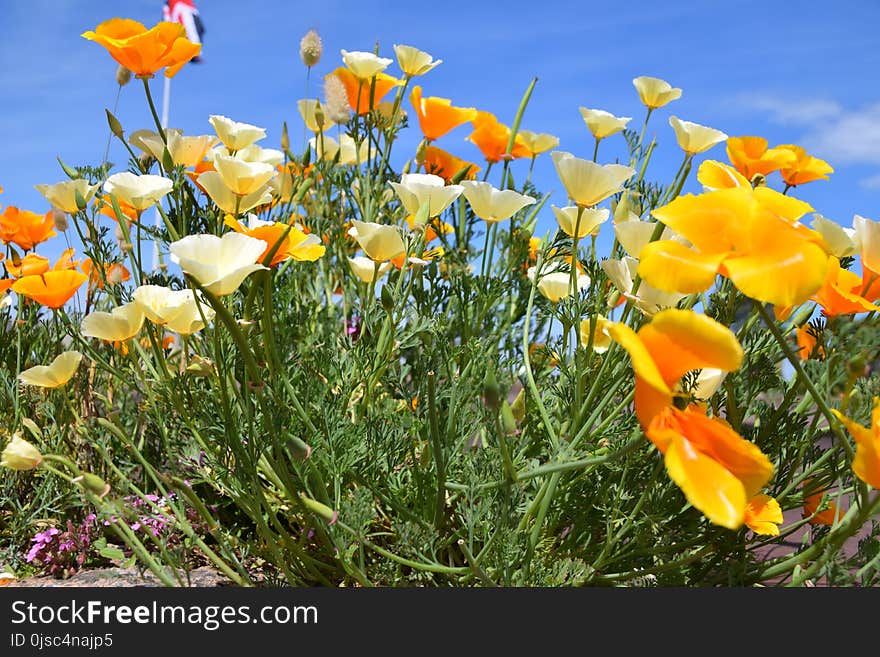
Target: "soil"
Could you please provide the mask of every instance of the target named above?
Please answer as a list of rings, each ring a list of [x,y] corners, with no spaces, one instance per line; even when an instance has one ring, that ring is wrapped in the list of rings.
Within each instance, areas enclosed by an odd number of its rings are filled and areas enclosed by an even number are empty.
[[[79,572],[67,579],[58,579],[51,576],[39,576],[12,580],[7,586],[12,587],[159,587],[163,586],[161,582],[155,575],[148,571],[141,573],[136,567],[122,568],[117,567],[83,571]],[[213,587],[227,585],[231,582],[209,567],[199,567],[189,573],[189,587]]]

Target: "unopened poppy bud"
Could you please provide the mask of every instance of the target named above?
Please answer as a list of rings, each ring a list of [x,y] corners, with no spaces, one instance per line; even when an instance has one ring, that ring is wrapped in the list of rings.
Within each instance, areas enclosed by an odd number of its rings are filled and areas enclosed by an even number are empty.
[[[417,148],[416,153],[415,160],[418,166],[424,164],[427,145],[427,140],[423,139]]]
[[[302,38],[300,44],[300,57],[306,67],[310,68],[316,65],[320,60],[323,50],[322,40],[316,30],[312,29],[307,32]]]
[[[393,298],[389,289],[387,285],[383,285],[381,292],[381,302],[382,306],[385,311],[390,313],[394,306]]]
[[[0,465],[14,470],[21,471],[31,470],[37,468],[43,460],[43,456],[39,450],[33,445],[22,438],[20,434],[16,433],[12,437],[0,455]]]
[[[210,376],[214,373],[214,364],[212,360],[196,355],[191,358],[191,359],[186,368],[186,373],[195,376],[205,377]]]
[[[517,432],[517,425],[510,404],[505,400],[502,402],[500,415],[502,428],[505,434],[509,436],[515,435]]]
[[[491,366],[487,371],[483,381],[483,396],[486,406],[496,413],[499,408],[501,400],[501,389],[495,375],[494,369]]]
[[[130,70],[123,66],[119,65],[116,71],[116,80],[120,87],[126,85],[131,80],[132,74]]]
[[[525,390],[523,387],[515,398],[511,408],[514,418],[519,425],[524,421],[526,413],[525,394]]]
[[[82,194],[79,190],[75,190],[74,196],[76,205],[79,211],[84,211],[87,207],[87,202]]]
[[[300,496],[303,503],[307,509],[320,517],[329,525],[334,524],[338,518],[338,512],[323,504],[306,496],[301,493]]]
[[[87,491],[102,499],[104,497],[110,492],[111,486],[98,476],[91,473],[85,473],[71,480],[76,483],[78,483]]]
[[[290,143],[287,125],[285,120],[285,122],[283,122],[281,138],[280,139],[280,144],[283,151],[287,152],[290,148]]]
[[[58,208],[53,206],[51,211],[54,227],[61,232],[66,232],[69,227],[69,222],[66,214]]]
[[[113,135],[121,139],[123,138],[123,129],[120,122],[118,120],[109,110],[105,109],[105,111],[109,127]]]
[[[320,102],[316,101],[314,116],[315,120],[315,124],[318,126],[319,130],[323,130],[323,127],[325,123],[325,116],[322,108]]]

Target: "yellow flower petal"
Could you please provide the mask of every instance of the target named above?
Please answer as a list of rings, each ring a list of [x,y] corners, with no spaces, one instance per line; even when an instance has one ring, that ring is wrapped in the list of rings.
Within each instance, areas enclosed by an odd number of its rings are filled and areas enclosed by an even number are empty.
[[[47,366],[38,365],[21,372],[18,377],[21,382],[27,385],[49,388],[56,388],[65,384],[71,379],[82,359],[82,353],[75,351],[65,351],[59,355]]]
[[[702,255],[678,242],[670,240],[648,243],[641,251],[638,273],[651,286],[667,291],[688,294],[705,291],[714,283],[719,267],[728,254],[724,252]]]

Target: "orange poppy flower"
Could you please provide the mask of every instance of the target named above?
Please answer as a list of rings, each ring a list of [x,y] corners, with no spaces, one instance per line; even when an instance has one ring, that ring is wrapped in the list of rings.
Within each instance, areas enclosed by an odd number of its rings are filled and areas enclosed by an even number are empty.
[[[510,134],[510,129],[497,121],[496,117],[491,112],[477,112],[477,117],[471,122],[475,130],[466,138],[479,148],[486,160],[492,163],[496,162],[506,155]],[[510,158],[515,159],[526,157],[530,157],[530,152],[518,135],[514,142]]]
[[[453,107],[450,99],[435,97],[422,97],[422,90],[421,86],[415,86],[411,93],[410,100],[416,112],[423,135],[429,140],[436,140],[462,124],[473,121],[477,118],[477,109],[471,108]]]
[[[434,218],[431,222],[425,225],[425,243],[427,244],[438,238],[440,234],[445,235],[454,232],[453,226],[446,222],[441,221],[439,218]],[[415,215],[407,215],[405,219],[406,225],[410,230],[414,230],[416,226]]]
[[[108,194],[100,198],[101,207],[99,213],[111,218],[113,221],[117,221],[117,216],[112,204],[111,198]],[[131,222],[137,222],[138,218],[138,211],[132,206],[126,203],[117,197],[117,203],[122,214]],[[99,203],[98,198],[95,203]]]
[[[15,278],[32,275],[39,275],[44,273],[49,270],[49,260],[34,253],[29,253],[16,264],[11,259],[4,264],[9,275]]]
[[[4,278],[0,280],[0,295],[4,294],[15,282],[15,280],[10,278]]]
[[[74,261],[73,256],[75,252],[73,248],[64,250],[52,269],[55,270],[69,270],[76,269],[79,265],[81,261]]]
[[[785,520],[779,503],[772,497],[763,494],[752,497],[746,505],[744,522],[755,534],[776,536],[780,534],[778,525]]]
[[[51,270],[41,275],[25,276],[19,279],[12,285],[12,289],[18,294],[31,299],[42,305],[54,309],[58,309],[68,301],[87,278],[85,274],[72,270]]]
[[[876,306],[861,295],[863,284],[862,280],[857,274],[840,268],[838,259],[830,255],[828,259],[829,264],[826,276],[823,284],[811,298],[822,306],[824,314],[828,317],[874,311],[880,311],[880,307]]]
[[[42,215],[28,211],[23,211],[13,206],[8,206],[0,217],[0,239],[7,243],[13,243],[25,250],[31,250],[37,245],[56,235],[54,228],[54,222],[51,210],[44,215]]]
[[[801,360],[808,360],[815,350],[819,359],[824,359],[825,355],[823,347],[819,346],[817,351],[816,347],[818,340],[815,330],[808,325],[804,325],[796,330],[796,341],[798,348],[798,355]]]
[[[83,260],[80,268],[89,278],[89,287],[92,288],[96,287],[101,290],[105,289],[104,280],[113,285],[128,281],[131,277],[130,273],[125,266],[117,262],[104,264],[105,274],[104,279],[98,274],[98,270],[94,268],[92,260],[89,257]]]
[[[251,219],[247,226],[243,225],[231,215],[227,215],[224,223],[236,232],[264,241],[268,246],[261,256],[256,261],[261,264],[280,241],[268,266],[272,267],[289,258],[293,258],[299,261],[313,261],[324,255],[326,249],[317,236],[310,235],[287,224],[279,222],[268,222]]]
[[[863,426],[853,421],[836,410],[832,411],[835,415],[846,427],[853,437],[856,443],[856,452],[852,464],[853,471],[859,479],[876,489],[880,489],[880,398],[875,397],[869,426]]]
[[[828,180],[828,174],[833,173],[834,169],[825,161],[810,155],[801,147],[795,145],[787,144],[776,147],[780,149],[786,149],[795,155],[795,160],[780,170],[784,182],[790,186],[796,186],[818,180]]]
[[[82,33],[82,37],[98,43],[106,48],[114,60],[139,77],[148,78],[165,67],[165,77],[172,78],[189,61],[200,53],[202,45],[189,41],[186,37],[186,30],[182,24],[174,22],[161,22],[148,30],[141,22],[128,19],[113,18],[98,25],[95,30]]]
[[[357,78],[347,67],[339,67],[328,75],[334,75],[343,83],[350,106],[357,114],[365,114],[375,107],[386,94],[393,88],[402,84],[400,80],[384,73],[376,73],[374,87],[372,78],[364,80]],[[371,89],[373,103],[371,106]]]
[[[474,180],[481,168],[474,163],[463,160],[440,148],[428,145],[424,150],[424,159],[423,164],[425,172],[429,174],[433,174],[443,178],[448,185],[456,173],[467,167],[467,171],[462,179],[467,180]]]
[[[445,249],[442,247],[438,247],[424,251],[420,257],[415,260],[429,261],[442,258],[445,253]],[[389,260],[397,269],[401,270],[407,257],[405,253],[403,253]],[[413,260],[413,255],[409,257]],[[425,264],[416,262],[415,264]]]
[[[818,525],[832,526],[841,520],[845,514],[845,510],[839,508],[835,502],[826,499],[825,507],[822,511],[817,513],[823,496],[826,491],[824,489],[805,496],[803,501],[802,518],[809,518],[809,524]],[[808,486],[809,480],[804,482],[805,489]]]
[[[793,165],[796,160],[796,155],[790,150],[780,147],[768,149],[768,143],[766,139],[754,136],[745,136],[741,137],[732,137],[727,139],[727,155],[734,167],[749,181],[757,174],[766,175],[779,169]]]

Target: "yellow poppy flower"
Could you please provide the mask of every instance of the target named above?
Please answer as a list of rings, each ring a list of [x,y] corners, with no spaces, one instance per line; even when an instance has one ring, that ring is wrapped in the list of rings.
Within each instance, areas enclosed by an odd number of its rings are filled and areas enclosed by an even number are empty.
[[[689,156],[705,152],[717,144],[726,140],[729,136],[720,131],[693,122],[681,120],[674,116],[670,116],[669,121],[675,133],[679,145]]]
[[[409,96],[416,113],[422,133],[428,140],[436,140],[462,124],[472,121],[477,117],[477,110],[473,108],[456,107],[452,105],[450,99],[435,97],[422,97],[422,87],[416,85]]]
[[[38,365],[21,372],[18,377],[21,382],[27,385],[48,388],[56,388],[64,385],[72,378],[82,359],[82,353],[75,351],[65,351],[58,355],[48,366]]]
[[[595,139],[600,140],[624,130],[629,122],[632,120],[631,117],[618,117],[604,110],[586,108],[581,106],[579,110],[584,121]]]
[[[368,257],[377,262],[386,262],[404,253],[406,249],[397,227],[370,222],[363,222],[354,220],[350,232]]]
[[[796,186],[818,180],[828,180],[828,174],[835,172],[833,168],[825,161],[810,155],[801,147],[790,144],[777,146],[777,148],[790,150],[795,156],[794,161],[782,168],[781,173],[784,182],[790,186]]]
[[[9,441],[0,455],[0,466],[6,467],[13,470],[22,471],[32,470],[38,467],[43,459],[43,455],[34,445],[23,439],[19,433],[15,433]]]
[[[679,88],[674,88],[666,81],[658,78],[647,76],[641,76],[634,79],[633,83],[638,93],[641,102],[647,107],[652,110],[663,106],[681,97],[683,91]]]
[[[558,137],[547,133],[537,133],[525,130],[520,130],[517,135],[527,153],[528,156],[533,158],[542,153],[550,151],[558,147],[560,142]]]
[[[764,494],[760,494],[750,499],[746,505],[744,522],[756,534],[762,535],[779,536],[779,526],[784,520],[782,510],[778,502],[772,497]]]
[[[856,451],[852,465],[853,471],[859,479],[876,489],[880,489],[880,398],[875,398],[872,412],[870,425],[865,427],[855,422],[836,410],[832,411],[850,432],[856,443]]]
[[[114,308],[109,312],[95,311],[84,317],[80,326],[80,331],[84,336],[97,338],[109,342],[123,342],[137,335],[143,324],[145,316],[141,307],[136,301],[131,302]]]
[[[776,148],[768,149],[768,143],[766,139],[755,136],[744,136],[740,137],[730,137],[727,141],[727,155],[734,167],[750,182],[756,174],[767,175],[784,167],[792,165],[796,160],[796,155],[791,151],[785,148]]]

